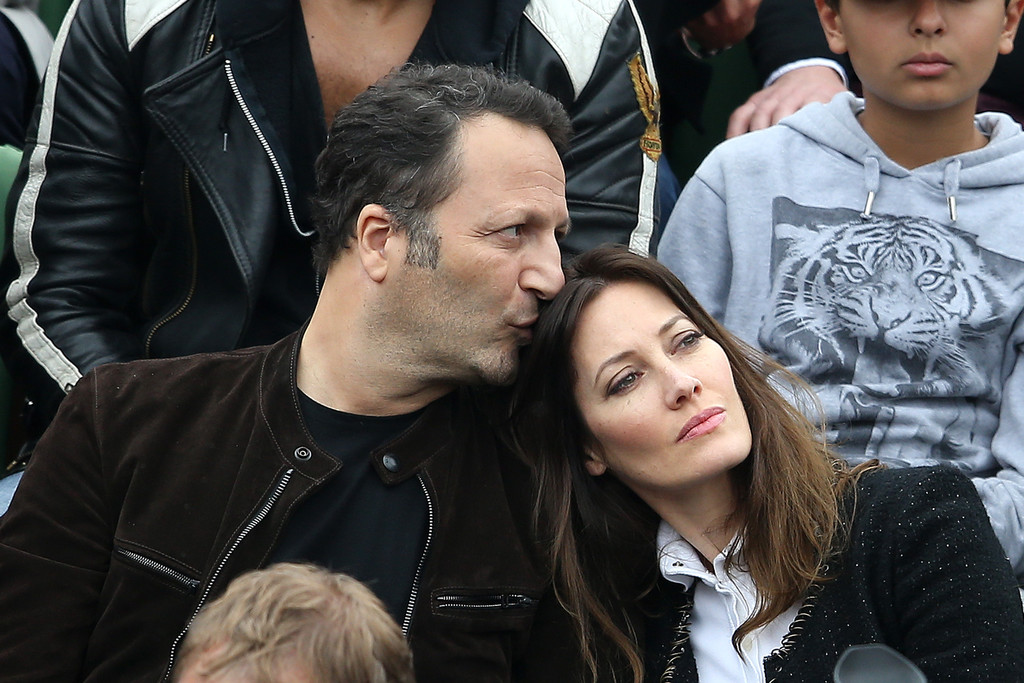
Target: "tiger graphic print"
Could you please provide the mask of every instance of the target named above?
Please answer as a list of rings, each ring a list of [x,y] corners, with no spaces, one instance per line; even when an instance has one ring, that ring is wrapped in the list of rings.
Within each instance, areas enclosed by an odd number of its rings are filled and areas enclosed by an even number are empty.
[[[863,215],[853,210],[806,208],[780,197],[773,204],[772,281],[769,311],[762,321],[760,346],[813,384],[821,395],[836,444],[864,456],[905,460],[963,458],[962,448],[972,449],[977,433],[991,433],[995,426],[978,424],[979,414],[968,403],[980,400],[999,402],[1000,385],[993,381],[1009,331],[1020,309],[1018,290],[1024,282],[1024,264],[979,247],[971,234],[915,216]],[[929,420],[918,419],[922,410],[930,411]]]

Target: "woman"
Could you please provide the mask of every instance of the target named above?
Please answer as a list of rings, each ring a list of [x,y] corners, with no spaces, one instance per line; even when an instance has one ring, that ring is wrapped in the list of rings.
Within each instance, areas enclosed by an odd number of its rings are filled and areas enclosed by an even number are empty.
[[[853,644],[882,642],[907,655],[933,680],[1015,681],[1024,675],[1024,619],[1014,580],[971,482],[951,468],[882,469],[871,463],[852,469],[826,451],[817,431],[774,387],[801,386],[798,380],[721,329],[662,264],[610,246],[583,254],[569,269],[566,286],[541,314],[517,390],[513,424],[517,446],[536,470],[539,529],[547,537],[560,600],[573,617],[594,680],[734,681],[775,680],[830,681],[839,654]]]

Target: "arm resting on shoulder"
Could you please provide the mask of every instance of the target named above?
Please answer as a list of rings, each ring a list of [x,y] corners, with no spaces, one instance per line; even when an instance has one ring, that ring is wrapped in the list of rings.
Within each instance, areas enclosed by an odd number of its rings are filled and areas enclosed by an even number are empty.
[[[846,89],[845,74],[828,47],[812,2],[798,0],[763,0],[759,9],[755,26],[748,39],[752,60],[765,87],[754,94],[730,116],[727,138],[772,125],[810,102],[828,102],[837,93]]]

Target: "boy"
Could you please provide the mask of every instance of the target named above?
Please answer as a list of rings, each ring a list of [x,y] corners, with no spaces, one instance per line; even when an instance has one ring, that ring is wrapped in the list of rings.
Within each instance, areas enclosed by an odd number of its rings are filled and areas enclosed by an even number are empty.
[[[1017,349],[1024,343],[1024,224],[1018,208],[1024,192],[1024,133],[1009,117],[995,114],[973,115],[978,93],[999,54],[1011,52],[1024,0],[822,0],[815,1],[831,50],[848,53],[865,91],[863,101],[843,92],[827,105],[811,105],[775,127],[725,142],[709,156],[686,187],[669,222],[658,253],[712,313],[736,333],[806,378],[818,390],[834,448],[853,461],[874,456],[893,464],[952,463],[971,474],[1018,577],[1024,575],[1024,358]]]
[[[345,574],[337,574],[310,564],[282,563],[246,573],[233,580],[223,595],[203,608],[190,627],[181,649],[181,663],[173,678],[178,683],[312,683],[316,681],[394,683],[413,683],[412,655],[400,629],[377,596],[365,585]]]

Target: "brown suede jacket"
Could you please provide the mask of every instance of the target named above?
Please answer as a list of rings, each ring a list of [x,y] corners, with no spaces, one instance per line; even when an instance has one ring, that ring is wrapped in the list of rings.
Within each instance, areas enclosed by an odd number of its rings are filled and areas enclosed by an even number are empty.
[[[154,681],[168,674],[184,631],[199,608],[221,592],[233,577],[264,564],[294,506],[338,470],[338,463],[313,442],[299,413],[295,375],[299,334],[269,347],[187,357],[101,366],[78,382],[38,447],[10,509],[0,523],[0,676],[5,681]],[[501,447],[468,389],[434,402],[408,431],[372,455],[377,472],[386,484],[418,476],[429,501],[430,529],[413,594],[412,622],[404,625],[414,653],[418,681],[568,681],[575,677],[564,668],[576,662],[570,629],[550,590],[548,576],[530,533],[530,490],[527,468]]]

